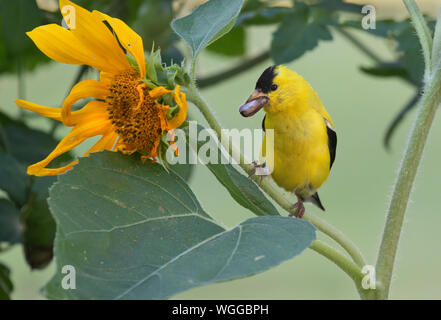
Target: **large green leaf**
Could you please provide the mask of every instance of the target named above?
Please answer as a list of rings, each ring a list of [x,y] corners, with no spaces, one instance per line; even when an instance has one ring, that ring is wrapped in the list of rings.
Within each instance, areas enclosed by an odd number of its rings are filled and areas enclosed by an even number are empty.
[[[221,151],[216,138],[208,136],[206,141],[190,141],[194,135],[199,138],[201,130],[205,130],[205,128],[197,124],[196,133],[194,134],[190,134],[191,126],[185,128],[187,141],[189,145],[196,146],[198,155],[200,154],[201,148],[205,144],[214,143],[213,148],[209,148],[206,156],[210,158],[211,149],[217,149],[217,159],[216,163],[207,163],[206,166],[215,176],[218,180],[227,190],[233,198],[235,200],[242,206],[248,209],[255,214],[259,216],[266,215],[280,215],[275,207],[266,197],[254,182],[254,181],[238,172],[234,166],[226,161]]]
[[[273,35],[273,39],[271,45],[271,55],[276,64],[287,63],[300,57],[306,52],[315,48],[318,44],[319,40],[332,40],[332,36],[327,26],[336,23],[335,16],[323,9],[318,7],[314,8],[310,8],[302,3],[296,3],[295,7],[291,14],[284,15],[283,20],[279,27]]]
[[[211,0],[199,6],[190,14],[184,17],[172,21],[171,26],[174,31],[192,48],[193,58],[197,56],[201,50],[227,33],[231,30],[240,12],[244,0]]]
[[[36,179],[31,188],[29,200],[23,211],[22,218],[22,222],[24,227],[23,234],[23,246],[26,260],[32,269],[40,269],[45,267],[51,260],[53,256],[53,245],[56,227],[55,222],[50,213],[47,202],[47,199],[49,195],[48,190],[51,185],[55,182],[56,177],[41,177]]]
[[[0,199],[0,242],[6,242],[12,244],[21,242],[22,231],[22,227],[20,221],[20,212],[9,200],[5,199]]]
[[[44,289],[48,298],[63,299],[162,299],[194,287],[247,276],[264,271],[297,255],[310,245],[315,238],[315,228],[306,221],[288,217],[258,217],[245,221],[233,229],[227,230],[215,222],[203,209],[190,189],[180,177],[151,162],[142,163],[137,156],[128,157],[118,153],[102,152],[81,159],[74,169],[61,176],[50,192],[49,204],[57,223],[57,233],[55,242],[56,274]],[[61,271],[64,265],[74,266],[76,277],[76,290],[63,289],[61,285],[64,275]]]
[[[0,300],[8,300],[10,299],[10,295],[13,290],[13,285],[11,280],[10,279],[10,272],[9,268],[4,265],[5,264],[0,263]]]
[[[11,156],[4,152],[0,151],[0,189],[4,190],[15,203],[22,205],[26,202],[27,198],[27,189],[30,183],[29,177],[26,174],[24,167],[19,163]]]

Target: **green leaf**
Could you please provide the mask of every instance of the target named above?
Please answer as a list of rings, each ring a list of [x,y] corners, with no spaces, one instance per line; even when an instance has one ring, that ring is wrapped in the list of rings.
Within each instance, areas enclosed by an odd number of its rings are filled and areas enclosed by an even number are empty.
[[[12,1],[8,0],[0,0],[0,11],[1,31],[1,35],[8,50],[15,54],[20,54],[32,45],[32,43],[27,37],[25,33],[32,30],[32,29],[40,24],[41,18],[39,9],[34,1],[20,0],[16,0]]]
[[[213,173],[218,180],[227,190],[237,203],[259,216],[266,215],[276,216],[280,214],[274,206],[266,197],[259,187],[255,184],[253,180],[245,176],[237,171],[234,166],[228,163],[223,156],[219,148],[220,147],[217,143],[212,148],[217,150],[218,157],[217,164],[211,163],[212,162],[206,164],[207,168]],[[200,154],[200,150],[203,145],[207,143],[215,143],[217,140],[212,137],[207,137],[207,141],[190,141],[191,137],[190,132],[191,128],[190,126],[184,129],[186,133],[186,137],[189,145],[197,145],[197,154]],[[201,130],[207,130],[203,127],[197,124],[197,138]]]
[[[52,136],[45,132],[29,128],[24,124],[18,121],[10,119],[0,114],[0,122],[3,126],[4,134],[8,143],[10,154],[19,162],[25,165],[29,165],[38,162],[47,157],[47,156],[57,145],[57,141]],[[55,159],[51,164],[57,166],[73,159],[69,152]]]
[[[166,49],[169,44],[169,37],[172,32],[170,25],[173,15],[172,0],[160,0],[138,1],[138,3],[132,0],[126,2],[135,19],[131,26],[142,38],[146,48],[150,48],[154,44],[162,49]]]
[[[23,245],[26,261],[32,269],[41,269],[47,266],[52,259],[53,255],[53,245],[56,227],[55,222],[50,213],[47,202],[49,194],[48,190],[57,179],[54,177],[41,177],[36,179],[31,188],[30,198],[22,215],[22,222],[24,227],[23,236]]]
[[[239,14],[244,0],[211,0],[199,6],[190,14],[184,17],[172,21],[171,26],[174,31],[189,45],[192,50],[194,60],[201,50],[227,33],[232,29]]]
[[[410,78],[413,82],[421,85],[424,73],[424,61],[423,56],[421,50],[421,46],[418,38],[413,27],[410,24],[409,27],[401,32],[396,38],[397,44],[398,44],[396,49],[400,55],[399,60],[406,70]]]
[[[277,210],[257,186],[251,179],[241,174],[231,165],[213,164],[215,165],[206,165],[210,170],[228,191],[233,198],[242,206],[248,209],[255,214],[259,216],[267,215],[276,216],[280,215]]]
[[[13,289],[13,284],[11,280],[10,279],[10,271],[8,267],[1,263],[0,264],[0,300],[10,300],[10,294],[12,293]]]
[[[332,36],[327,26],[332,25],[336,23],[335,17],[323,9],[319,8],[310,8],[302,3],[296,3],[295,7],[291,14],[285,15],[282,22],[273,35],[273,39],[271,45],[271,55],[276,64],[287,63],[300,57],[306,52],[315,48],[318,44],[319,40],[332,40]]]
[[[41,25],[42,20],[42,15],[36,4],[36,1],[20,0],[0,0],[0,73],[7,72],[14,72],[18,70],[18,64],[22,64],[27,69],[31,70],[41,63],[50,61],[47,57],[38,50],[31,40],[25,33]]]
[[[61,176],[50,192],[49,204],[57,223],[55,251],[57,266],[55,275],[44,289],[47,297],[57,299],[162,299],[197,286],[249,276],[266,270],[301,253],[315,238],[315,229],[309,222],[289,217],[259,217],[248,220],[228,231],[219,225],[204,211],[194,195],[184,181],[172,172],[166,172],[162,166],[148,162],[142,164],[138,156],[125,156],[119,153],[101,152],[81,159],[74,169]],[[76,271],[76,290],[62,290],[61,283],[64,276],[60,271],[64,265],[72,265]]]
[[[246,49],[245,48],[245,31],[243,27],[235,27],[227,34],[207,47],[207,50],[220,54],[227,56],[239,56],[245,54]]]
[[[350,3],[345,2],[341,0],[322,0],[316,4],[315,5],[323,8],[330,11],[336,11],[349,12],[359,14],[361,13],[362,6],[358,4]]]
[[[284,15],[291,13],[292,9],[288,7],[260,7],[256,9],[248,11],[243,10],[243,11],[240,15],[237,20],[237,25],[243,25],[247,26],[254,25],[266,25],[280,23],[283,19]]]
[[[11,202],[6,199],[0,199],[0,242],[7,242],[11,244],[17,243],[21,242],[22,228],[20,221],[20,211]]]
[[[173,164],[175,165],[170,165],[170,168],[168,168],[174,171],[174,172],[184,180],[188,182],[190,179],[193,173],[194,169],[194,165],[188,164]]]
[[[24,167],[8,154],[0,151],[0,189],[4,190],[15,203],[22,205],[27,201],[27,189],[30,184],[30,180],[25,171]]]
[[[365,73],[373,76],[386,77],[400,77],[404,78],[408,77],[408,74],[405,68],[398,64],[394,63],[386,64],[387,63],[380,65],[372,67],[360,67],[360,70]]]

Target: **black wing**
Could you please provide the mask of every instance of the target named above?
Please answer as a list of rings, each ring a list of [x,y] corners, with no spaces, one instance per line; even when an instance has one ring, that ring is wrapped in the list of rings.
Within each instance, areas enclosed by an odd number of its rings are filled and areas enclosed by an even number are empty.
[[[265,133],[265,123],[266,115],[265,115],[262,121],[262,128]]]
[[[335,159],[336,154],[337,138],[336,132],[334,130],[331,126],[331,125],[326,119],[325,121],[327,130],[328,140],[328,145],[330,156],[330,168],[332,168],[333,163]]]

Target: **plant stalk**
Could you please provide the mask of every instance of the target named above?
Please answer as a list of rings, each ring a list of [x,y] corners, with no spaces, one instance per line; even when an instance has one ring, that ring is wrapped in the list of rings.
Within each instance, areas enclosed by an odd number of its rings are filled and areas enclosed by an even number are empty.
[[[377,299],[388,299],[395,260],[398,245],[403,224],[404,217],[417,172],[430,129],[433,122],[436,110],[441,100],[441,70],[432,70],[426,64],[425,75],[426,82],[425,89],[418,108],[416,117],[414,121],[394,188],[392,198],[388,210],[386,222],[378,256],[376,268],[377,280],[382,284],[383,290],[378,290],[377,295]],[[431,61],[426,58],[431,53],[432,42],[427,43],[427,38],[426,25],[414,1],[410,0],[403,0],[409,11],[424,51],[425,63],[431,65]],[[436,30],[441,22],[441,20],[438,20]]]
[[[322,255],[337,265],[341,269],[353,280],[359,294],[362,299],[372,299],[374,295],[375,290],[371,289],[367,290],[362,287],[362,283],[365,276],[361,271],[359,267],[352,261],[338,251],[333,248],[327,244],[319,240],[315,240],[309,248],[318,253]]]

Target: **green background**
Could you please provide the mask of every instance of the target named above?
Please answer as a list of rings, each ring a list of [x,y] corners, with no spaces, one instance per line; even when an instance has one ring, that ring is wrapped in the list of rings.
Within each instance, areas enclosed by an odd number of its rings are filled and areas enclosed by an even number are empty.
[[[388,153],[382,146],[384,130],[394,115],[413,94],[413,88],[399,80],[369,77],[358,71],[359,66],[368,66],[372,63],[355,48],[333,32],[335,41],[321,42],[318,47],[287,66],[303,76],[316,91],[335,122],[338,135],[337,157],[329,179],[320,190],[321,199],[328,211],[324,213],[308,204],[307,209],[322,217],[343,231],[358,244],[371,264],[375,262],[388,202],[405,142],[415,113],[411,113],[399,128],[392,142],[392,151]],[[441,299],[441,234],[439,230],[441,219],[439,213],[441,205],[439,160],[441,156],[441,125],[436,118],[412,196],[399,249],[394,280],[392,285],[391,298]],[[358,295],[351,280],[330,262],[311,250],[306,250],[303,254],[269,271],[250,278],[198,288],[175,296],[180,299],[357,299]],[[225,128],[260,128],[263,113],[251,118],[241,118],[237,109],[249,96],[259,75],[271,62],[266,62],[237,77],[203,91]],[[217,220],[230,228],[253,215],[235,203],[207,169],[198,164],[190,184],[205,209]],[[39,68],[36,72],[26,76],[26,97],[31,101],[45,105],[60,105],[76,73],[76,67],[54,63]],[[15,288],[12,299],[42,299],[39,290],[49,279],[54,271],[54,264],[43,271],[30,271],[24,260],[21,247],[17,246],[0,256],[0,261],[11,266]],[[4,75],[0,80],[0,108],[10,114],[16,114],[18,110],[13,101],[17,96],[17,77]],[[203,52],[198,68],[199,75],[207,75],[239,61],[228,59]],[[268,46],[272,28],[252,28],[248,35],[248,44],[254,54]],[[372,48],[386,58],[390,57],[390,44],[368,35],[356,34]],[[30,121],[34,127],[47,128],[49,123],[39,117]],[[58,137],[64,136],[69,129],[60,127],[56,132]],[[190,106],[192,117],[199,118],[196,110]],[[83,153],[88,147],[83,144],[78,151]]]

